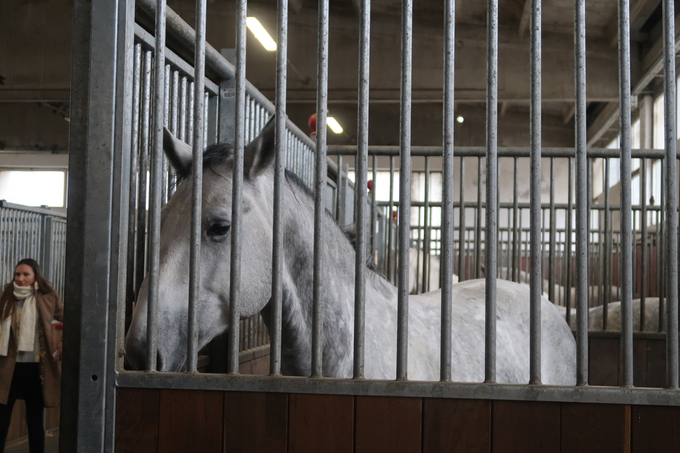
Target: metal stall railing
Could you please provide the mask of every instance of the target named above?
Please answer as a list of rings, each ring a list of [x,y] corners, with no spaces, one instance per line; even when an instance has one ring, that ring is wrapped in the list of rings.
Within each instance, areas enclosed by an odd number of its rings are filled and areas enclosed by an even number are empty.
[[[6,283],[12,281],[14,268],[19,260],[26,258],[33,258],[40,264],[43,275],[53,286],[59,295],[63,297],[66,235],[66,226],[65,215],[52,211],[47,208],[37,208],[13,204],[0,199],[0,281]]]
[[[586,149],[585,72],[585,1],[577,0],[575,16],[576,146],[560,155],[540,146],[540,0],[532,0],[531,55],[532,66],[531,145],[520,154],[532,158],[529,237],[530,273],[529,383],[497,384],[497,272],[485,272],[484,383],[451,383],[456,364],[452,362],[452,276],[454,269],[454,156],[453,137],[454,1],[448,0],[445,8],[444,123],[442,146],[432,151],[443,159],[442,218],[442,274],[439,382],[408,381],[409,277],[411,157],[419,153],[411,144],[412,1],[402,1],[401,130],[399,152],[400,188],[398,222],[398,296],[395,305],[395,379],[371,379],[371,363],[366,360],[366,317],[369,276],[365,262],[368,234],[364,235],[368,147],[368,106],[370,2],[361,4],[359,111],[355,214],[358,228],[354,274],[351,376],[328,366],[324,321],[329,314],[324,299],[330,283],[322,278],[338,270],[327,254],[335,231],[326,210],[328,160],[325,127],[319,129],[315,144],[285,121],[287,2],[278,3],[277,107],[262,99],[261,103],[276,119],[272,154],[262,155],[262,148],[248,148],[248,96],[257,96],[245,79],[245,0],[237,2],[237,45],[234,67],[205,44],[205,0],[198,2],[195,32],[160,1],[141,0],[137,5],[155,14],[154,51],[149,57],[149,81],[153,80],[153,119],[147,118],[151,189],[148,228],[149,295],[139,344],[123,345],[128,246],[133,230],[129,225],[133,205],[130,194],[143,184],[131,182],[134,171],[135,84],[132,74],[137,75],[134,24],[134,3],[123,1],[75,4],[74,43],[71,137],[71,158],[66,296],[70,301],[66,314],[69,331],[65,334],[62,420],[74,420],[60,440],[65,451],[112,451],[115,389],[119,387],[139,387],[380,395],[426,396],[667,405],[680,403],[678,389],[677,248],[677,188],[674,109],[666,105],[666,151],[640,150],[640,157],[651,156],[666,161],[663,236],[668,380],[666,388],[632,389],[632,232],[631,169],[630,116],[630,60],[627,0],[620,0],[621,152]],[[167,346],[159,342],[160,277],[160,212],[163,190],[162,129],[167,75],[166,25],[170,34],[194,49],[194,100],[187,103],[187,115],[193,117],[192,168],[201,169],[205,124],[234,124],[231,184],[230,223],[220,223],[215,235],[230,234],[228,308],[230,344],[229,375],[194,374],[199,330],[197,305],[203,291],[200,282],[203,226],[201,214],[202,171],[192,171],[192,208],[188,311],[177,331],[186,332],[180,345],[188,372],[174,372],[159,352]],[[566,248],[574,250],[576,327],[575,385],[541,385],[541,254],[547,242],[541,232],[540,159],[553,157],[575,159],[575,241]],[[617,156],[621,161],[620,246],[617,252],[621,262],[621,342],[623,378],[621,387],[588,386],[588,357],[589,219],[589,158]],[[237,376],[241,311],[250,301],[241,266],[251,258],[252,250],[242,249],[247,210],[243,193],[251,188],[243,173],[273,159],[272,202],[272,278],[263,280],[272,293],[266,307],[271,343],[271,376]],[[309,224],[304,239],[313,244],[314,256],[307,297],[309,367],[286,368],[284,340],[284,280],[292,277],[284,268],[284,243],[291,240],[284,229],[283,195],[288,188],[285,166],[293,147],[286,138],[289,131],[314,153],[314,170],[306,174],[314,190],[313,235]],[[488,0],[487,145],[478,156],[486,159],[486,208],[475,211],[475,255],[483,254],[486,269],[498,269],[505,256],[499,253],[499,159],[505,151],[497,146],[498,0]],[[319,2],[317,113],[319,124],[325,124],[328,92],[328,0]],[[675,99],[673,1],[664,0],[665,102]],[[219,76],[220,118],[212,120],[204,108],[204,89],[211,89],[203,74],[206,65]],[[122,358],[137,349],[142,371],[125,371]],[[222,92],[234,102],[229,118],[223,105]],[[552,234],[548,251],[555,254],[557,240]],[[307,375],[312,378],[284,377],[282,373]],[[483,260],[476,258],[474,267],[478,274]],[[85,301],[110,301],[87,306]],[[559,209],[553,200],[546,210]],[[138,235],[146,223],[137,222]]]

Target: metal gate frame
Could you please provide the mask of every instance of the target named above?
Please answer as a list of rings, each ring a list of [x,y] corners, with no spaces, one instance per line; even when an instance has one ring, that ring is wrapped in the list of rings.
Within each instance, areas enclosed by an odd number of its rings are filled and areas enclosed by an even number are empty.
[[[672,405],[680,404],[678,384],[677,166],[666,164],[666,243],[669,259],[666,268],[668,389],[632,389],[631,236],[631,185],[629,0],[619,0],[622,210],[623,287],[622,314],[623,386],[588,388],[588,346],[586,309],[587,267],[585,76],[585,0],[576,0],[575,32],[576,128],[577,226],[578,310],[577,351],[577,386],[540,386],[540,295],[539,266],[540,254],[540,97],[540,0],[532,0],[531,53],[532,58],[531,145],[532,264],[530,353],[531,385],[495,385],[495,274],[486,275],[486,382],[482,384],[451,383],[451,326],[450,322],[453,231],[453,124],[454,0],[445,2],[445,55],[443,155],[444,159],[443,228],[442,355],[441,382],[405,382],[408,322],[408,250],[410,209],[412,0],[402,3],[402,76],[400,169],[400,265],[399,273],[397,381],[363,380],[363,320],[365,265],[364,209],[358,209],[355,365],[355,380],[321,378],[320,318],[316,309],[311,378],[280,377],[280,282],[276,283],[281,258],[275,253],[273,320],[276,327],[272,333],[272,376],[258,377],[122,371],[122,336],[126,269],[129,160],[125,151],[130,141],[135,3],[131,0],[76,0],[74,11],[69,171],[68,251],[65,296],[69,301],[65,311],[61,451],[114,451],[116,387],[188,388],[415,396],[547,400]],[[498,0],[488,0],[487,141],[487,202],[497,205],[497,121]],[[362,0],[361,16],[359,117],[357,187],[365,187],[368,153],[368,97],[370,1]],[[675,42],[673,1],[664,0],[666,162],[676,162],[675,135]],[[243,71],[245,60],[245,0],[239,0],[235,84],[235,174],[242,174],[243,118],[246,82]],[[318,123],[325,125],[328,75],[328,0],[319,1]],[[326,131],[322,126],[317,137],[315,180],[316,208],[322,207],[327,159]],[[285,64],[277,66],[277,139],[279,152],[285,140]],[[156,9],[157,81],[164,68],[166,5],[159,0]],[[486,265],[495,268],[498,212],[490,208],[486,213]],[[203,83],[205,2],[198,3],[196,44],[198,85]],[[239,214],[233,217],[232,291],[236,291],[239,259]],[[287,1],[279,0],[279,56],[286,54]],[[159,198],[152,197],[150,249],[157,247]],[[238,319],[232,309],[230,332],[232,352],[238,349]],[[319,306],[319,270],[323,264],[316,256],[314,267],[315,307]],[[322,243],[322,209],[316,209],[315,244]],[[154,168],[160,168],[160,127],[155,128]],[[157,251],[151,253],[151,289],[157,269]],[[367,194],[358,189],[356,206],[364,206]],[[276,163],[277,187],[282,182],[283,164]],[[162,118],[162,102],[156,102],[155,118]],[[235,372],[238,366],[232,353],[229,371]],[[200,187],[200,172],[194,172],[194,186]],[[240,180],[234,180],[235,194],[239,193]],[[150,7],[152,0],[142,0],[139,5]],[[162,99],[162,90],[156,90],[156,100]],[[153,354],[149,370],[155,369]],[[199,113],[197,130],[203,124]]]

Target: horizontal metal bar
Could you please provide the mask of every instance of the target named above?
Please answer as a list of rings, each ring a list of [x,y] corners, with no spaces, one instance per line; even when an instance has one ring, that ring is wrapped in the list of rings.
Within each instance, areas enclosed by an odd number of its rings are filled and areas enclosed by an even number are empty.
[[[165,53],[166,62],[170,63],[180,70],[183,76],[187,76],[193,78],[194,74],[194,69],[192,65],[184,60],[166,46]],[[146,46],[146,50],[153,50],[155,43],[155,38],[138,24],[135,24],[135,38]],[[207,78],[204,78],[206,90],[215,95],[219,94],[219,86]]]
[[[465,202],[463,207],[470,208],[476,208],[480,205],[483,210],[487,207],[485,202],[479,204],[476,202]],[[568,210],[569,206],[568,203],[554,203],[554,210]],[[514,203],[510,202],[499,203],[500,209],[510,209],[514,208]],[[656,205],[652,206],[646,206],[646,211],[661,211],[664,207],[660,205]],[[590,207],[591,210],[605,210],[605,205],[593,204]],[[524,202],[526,203],[518,203],[517,205],[519,209],[530,209],[530,203]],[[410,206],[417,207],[425,206],[425,203],[420,201],[412,201]],[[620,211],[620,205],[609,204],[609,211]],[[442,203],[431,201],[427,204],[431,207],[441,207]],[[545,210],[549,210],[551,206],[548,202],[541,204],[541,209]],[[389,202],[383,201],[377,203],[378,207],[384,207],[389,206]],[[632,208],[635,211],[643,209],[641,205],[633,205]],[[399,207],[399,201],[393,201],[393,207]],[[454,207],[460,207],[460,202],[454,202]],[[597,231],[596,229],[592,231]]]
[[[0,200],[0,208],[13,209],[19,211],[32,213],[49,215],[55,217],[66,219],[66,214],[60,213],[52,210],[48,208],[36,207],[29,207],[22,205],[11,203],[4,200]]]
[[[226,391],[241,391],[320,394],[449,398],[499,400],[537,401],[546,402],[553,401],[593,403],[673,406],[680,405],[680,391],[666,389],[606,387],[591,386],[585,387],[511,384],[457,383],[435,381],[431,382],[415,381],[403,382],[399,381],[357,380],[326,378],[315,378],[272,376],[254,376],[215,374],[189,374],[158,372],[154,373],[134,372],[122,372],[117,375],[116,386],[124,388],[149,388]]]
[[[562,158],[575,157],[575,147],[543,147],[541,153],[543,158]],[[486,157],[486,147],[470,146],[456,146],[455,151],[456,157]],[[530,157],[531,147],[498,147],[498,157]],[[411,156],[419,156],[442,157],[442,146],[411,146]],[[383,145],[375,145],[368,148],[369,155],[386,156],[399,156],[399,146]],[[632,158],[642,158],[665,159],[665,149],[632,149]],[[589,148],[587,154],[588,158],[620,158],[620,150],[605,148]],[[328,155],[356,155],[356,147],[351,145],[334,145],[328,147]]]

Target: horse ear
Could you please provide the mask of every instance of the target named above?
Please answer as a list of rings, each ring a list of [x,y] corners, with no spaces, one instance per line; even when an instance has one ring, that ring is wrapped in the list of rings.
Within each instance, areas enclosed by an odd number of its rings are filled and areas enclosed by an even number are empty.
[[[245,177],[252,179],[260,175],[273,163],[275,156],[275,117],[273,116],[264,127],[256,139],[251,142],[244,150],[244,169]]]
[[[181,174],[186,174],[190,169],[192,162],[192,147],[177,138],[164,126],[163,141],[163,147],[168,160],[176,171]]]

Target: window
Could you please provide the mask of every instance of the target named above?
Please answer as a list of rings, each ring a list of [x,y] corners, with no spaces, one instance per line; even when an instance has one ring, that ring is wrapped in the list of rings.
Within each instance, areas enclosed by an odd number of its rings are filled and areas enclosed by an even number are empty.
[[[65,171],[0,171],[0,199],[4,199],[8,202],[29,206],[34,206],[65,207]]]

